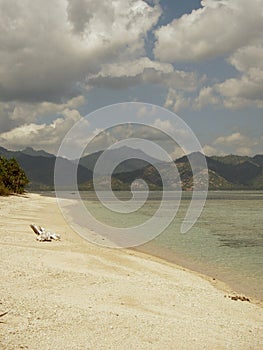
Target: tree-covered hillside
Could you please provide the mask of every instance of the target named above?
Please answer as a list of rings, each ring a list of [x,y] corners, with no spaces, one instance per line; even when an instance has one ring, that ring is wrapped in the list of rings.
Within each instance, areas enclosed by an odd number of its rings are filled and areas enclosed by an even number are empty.
[[[193,190],[193,176],[191,167],[189,161],[189,157],[194,162],[198,164],[199,158],[203,156],[197,152],[182,157],[174,161],[178,171],[177,176],[172,169],[171,164],[152,158],[141,151],[124,147],[117,149],[112,149],[108,155],[104,164],[106,169],[110,168],[111,163],[123,159],[123,155],[127,156],[127,160],[122,161],[114,170],[112,176],[111,183],[113,190],[129,190],[132,183],[135,181],[135,189],[142,190],[142,183],[135,180],[140,179],[145,181],[151,190],[162,190],[162,182],[161,177],[157,169],[162,169],[162,173],[168,182],[167,184],[171,189],[180,188],[184,190]],[[206,157],[209,177],[209,190],[263,190],[263,155],[259,154],[253,157],[234,155],[218,156]],[[76,160],[71,160],[55,156],[44,151],[36,151],[32,148],[28,148],[22,151],[9,151],[0,146],[0,155],[8,159],[15,158],[25,171],[30,181],[28,190],[54,190],[54,167],[58,159],[61,176],[62,188],[71,190],[72,185],[70,179],[65,174],[74,172]],[[81,158],[78,165],[77,179],[80,190],[94,190],[93,181],[93,172],[95,164],[102,152],[100,151]],[[104,190],[106,185],[103,171],[98,174],[99,187]],[[202,182],[201,176],[196,181]]]
[[[20,194],[24,192],[24,188],[28,183],[29,181],[25,173],[15,158],[8,159],[2,156],[1,158],[0,156],[0,195],[7,195],[13,193],[18,193]]]

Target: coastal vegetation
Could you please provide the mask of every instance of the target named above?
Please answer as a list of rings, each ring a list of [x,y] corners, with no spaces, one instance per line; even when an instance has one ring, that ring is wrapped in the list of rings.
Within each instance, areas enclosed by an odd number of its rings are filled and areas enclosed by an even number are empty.
[[[8,159],[2,156],[0,156],[0,195],[7,195],[9,194],[16,193],[20,194],[24,192],[25,185],[26,186],[29,182],[29,181],[24,171],[20,166],[16,159],[14,158]]]

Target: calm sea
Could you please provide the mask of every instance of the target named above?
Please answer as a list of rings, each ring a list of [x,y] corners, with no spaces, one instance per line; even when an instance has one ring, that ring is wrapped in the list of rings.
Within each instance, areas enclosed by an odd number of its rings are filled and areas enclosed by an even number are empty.
[[[199,219],[187,234],[180,233],[180,227],[191,199],[191,193],[184,193],[179,210],[175,218],[163,233],[150,242],[136,248],[136,249],[156,256],[210,276],[226,283],[236,291],[263,301],[263,192],[242,192],[224,191],[222,192],[210,192],[203,211]],[[95,194],[91,192],[86,192],[81,194],[88,209],[98,220],[110,225],[120,227],[129,227],[143,222],[151,217],[156,211],[160,203],[160,197],[158,193],[152,193],[150,198],[142,208],[135,213],[127,214],[114,213],[103,206],[96,198]],[[117,193],[122,200],[130,199],[128,193]]]

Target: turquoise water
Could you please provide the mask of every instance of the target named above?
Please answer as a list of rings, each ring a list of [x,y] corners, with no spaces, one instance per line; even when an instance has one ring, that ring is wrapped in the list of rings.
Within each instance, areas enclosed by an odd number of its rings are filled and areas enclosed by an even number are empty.
[[[263,300],[263,212],[263,193],[259,192],[210,192],[203,212],[198,221],[187,234],[180,234],[180,227],[190,202],[191,193],[184,194],[179,210],[175,218],[166,230],[152,241],[137,248],[136,249],[162,258],[221,280],[237,291],[258,299]],[[128,227],[140,224],[151,217],[155,212],[159,205],[158,193],[153,193],[151,199],[139,210],[135,213],[129,214],[114,213],[104,207],[95,197],[94,193],[84,193],[83,198],[88,209],[97,219],[107,224],[118,227]],[[125,199],[129,198],[128,193],[117,193],[125,205]]]

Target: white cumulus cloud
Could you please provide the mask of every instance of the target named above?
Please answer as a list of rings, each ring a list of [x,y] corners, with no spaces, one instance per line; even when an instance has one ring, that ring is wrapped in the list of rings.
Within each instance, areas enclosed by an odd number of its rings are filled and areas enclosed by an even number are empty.
[[[0,133],[0,145],[8,149],[18,150],[28,146],[29,145],[38,150],[40,149],[44,149],[52,153],[56,153],[64,137],[69,130],[81,117],[77,110],[67,108],[61,112],[61,116],[50,123],[49,124],[45,123],[39,124],[33,123],[29,123],[16,127],[11,130],[6,132]]]
[[[99,73],[89,76],[87,83],[88,85],[97,86],[109,87],[118,89],[134,85],[138,85],[146,83],[151,84],[159,84],[167,88],[174,88],[189,91],[194,90],[200,79],[197,74],[174,69],[173,65],[163,62],[150,60],[148,57],[142,57],[137,59],[125,61],[118,61],[117,63],[105,64],[103,65]]]
[[[253,46],[247,46],[238,50],[229,58],[229,62],[240,72],[240,77],[227,79],[223,83],[215,85],[214,90],[218,92],[222,96],[225,107],[236,109],[249,106],[255,106],[259,108],[263,108],[263,63],[262,59],[263,55],[263,45],[255,45]]]
[[[201,0],[202,8],[193,11],[156,30],[155,35],[157,39],[154,52],[156,57],[161,60],[173,62],[180,61],[196,61],[230,53],[246,45],[253,43],[260,37],[263,30],[263,0],[255,0],[251,1],[243,0]]]
[[[263,143],[263,138],[257,137],[252,137],[244,133],[238,131],[227,135],[222,135],[217,137],[211,144],[207,144],[203,147],[205,154],[210,156],[213,155],[221,155],[234,154],[248,156],[252,156],[258,153],[262,153]]]

